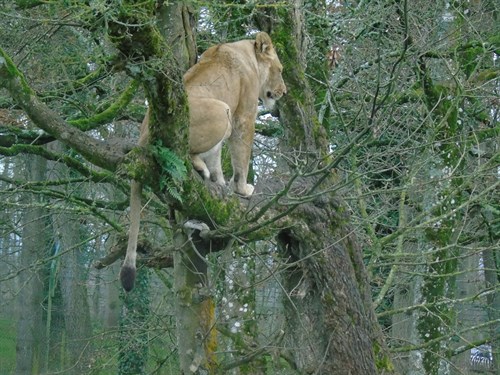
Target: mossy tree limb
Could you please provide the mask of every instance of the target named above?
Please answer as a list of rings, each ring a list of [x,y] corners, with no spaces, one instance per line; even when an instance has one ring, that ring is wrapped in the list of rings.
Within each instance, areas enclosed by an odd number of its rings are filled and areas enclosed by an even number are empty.
[[[103,168],[111,171],[115,170],[125,153],[122,145],[112,145],[100,140],[96,139],[76,128],[71,126],[54,111],[46,105],[40,101],[35,93],[28,84],[24,76],[17,68],[11,59],[4,50],[0,48],[0,87],[7,89],[14,100],[21,107],[36,126],[50,134],[70,147],[76,150],[92,163]]]
[[[101,112],[87,118],[68,120],[66,124],[76,127],[82,131],[86,131],[94,129],[102,125],[112,122],[127,106],[130,103],[136,92],[139,84],[137,80],[133,80],[117,99]],[[2,126],[0,138],[0,146],[7,147],[20,144],[39,145],[43,145],[55,140],[55,138],[47,134],[42,134],[38,131],[24,129],[16,125],[12,126]],[[128,147],[132,148],[132,142],[123,141],[124,148]]]
[[[88,118],[83,118],[72,120],[68,120],[68,124],[69,124],[83,131],[87,131],[110,122],[117,117],[117,116],[132,100],[139,86],[138,80],[133,80],[120,95],[117,99],[101,112],[94,115]]]
[[[105,182],[109,182],[116,183],[118,187],[122,185],[109,171],[96,171],[91,169],[79,160],[69,155],[57,153],[40,146],[21,144],[16,144],[10,147],[0,147],[0,155],[9,156],[14,156],[22,154],[37,155],[49,160],[60,162],[72,169],[79,172],[83,176],[89,177],[93,181],[102,183]]]

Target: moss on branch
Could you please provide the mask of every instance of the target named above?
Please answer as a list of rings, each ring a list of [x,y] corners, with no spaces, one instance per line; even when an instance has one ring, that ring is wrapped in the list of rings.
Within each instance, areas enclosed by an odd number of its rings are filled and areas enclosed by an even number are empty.
[[[117,99],[107,108],[101,112],[91,117],[72,120],[68,120],[68,124],[72,125],[83,131],[87,131],[93,129],[98,126],[111,122],[130,102],[134,96],[139,86],[139,80],[133,80]]]
[[[52,152],[43,147],[32,145],[18,144],[10,147],[0,147],[0,154],[6,156],[15,156],[21,154],[28,154],[41,156],[47,160],[61,162],[70,168],[78,172],[83,176],[90,178],[92,181],[102,183],[114,183],[119,187],[123,185],[118,182],[113,174],[106,171],[97,171],[86,166],[82,162],[71,156]]]
[[[21,98],[28,96],[34,95],[34,91],[30,88],[23,74],[19,71],[10,57],[1,47],[0,50],[0,87],[3,87],[7,89],[16,100],[16,97]]]
[[[94,129],[101,125],[111,122],[119,115],[122,110],[128,106],[137,91],[139,84],[138,80],[133,80],[117,99],[103,111],[91,117],[72,120],[68,120],[67,123],[83,131],[86,131]],[[21,128],[16,126],[2,126],[0,129],[1,133],[0,138],[0,146],[7,147],[20,143],[23,144],[38,145],[45,144],[54,140],[54,137],[47,134],[40,134],[40,132]]]
[[[14,100],[25,112],[35,125],[82,154],[87,160],[96,165],[109,170],[115,170],[125,154],[125,149],[124,145],[116,144],[110,144],[94,138],[70,125],[66,122],[55,112],[39,100],[33,90],[31,89],[24,76],[17,68],[11,59],[1,47],[0,50],[0,88],[6,88]]]

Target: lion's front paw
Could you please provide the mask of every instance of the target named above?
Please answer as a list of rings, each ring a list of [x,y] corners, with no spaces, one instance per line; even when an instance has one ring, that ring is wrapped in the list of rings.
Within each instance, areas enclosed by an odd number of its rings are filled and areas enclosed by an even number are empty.
[[[250,196],[253,194],[254,190],[254,186],[250,184],[246,184],[242,190],[243,191],[237,191],[237,193],[242,195],[245,196]]]
[[[229,185],[231,189],[232,190],[237,194],[238,194],[242,196],[250,196],[253,194],[254,190],[254,186],[250,184],[235,184],[234,180],[234,176],[230,181]]]

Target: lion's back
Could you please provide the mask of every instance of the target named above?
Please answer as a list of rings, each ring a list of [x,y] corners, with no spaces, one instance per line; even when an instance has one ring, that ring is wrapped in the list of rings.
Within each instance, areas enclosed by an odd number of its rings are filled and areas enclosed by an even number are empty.
[[[185,85],[190,95],[215,97],[221,100],[221,95],[238,95],[240,91],[239,85],[243,82],[258,82],[257,69],[257,63],[253,49],[252,41],[246,40],[237,42],[215,45],[206,50],[202,55],[199,62],[189,69],[184,76]]]

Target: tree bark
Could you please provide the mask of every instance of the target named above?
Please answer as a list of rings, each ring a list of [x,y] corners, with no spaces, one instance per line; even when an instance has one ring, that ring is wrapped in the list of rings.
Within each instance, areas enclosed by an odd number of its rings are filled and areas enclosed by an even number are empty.
[[[24,210],[23,221],[21,259],[21,266],[25,270],[19,274],[21,288],[18,297],[18,305],[19,317],[17,325],[16,360],[16,374],[27,375],[44,371],[44,364],[46,347],[45,326],[43,322],[43,301],[45,297],[45,286],[46,280],[44,267],[36,264],[36,259],[43,259],[47,254],[47,239],[45,229],[46,223],[45,218],[47,213],[38,205],[40,196],[25,196],[25,203],[34,205]],[[38,157],[25,158],[26,164],[26,180],[41,181],[45,179],[46,161]]]
[[[90,366],[90,362],[92,330],[88,300],[86,273],[82,256],[85,249],[79,246],[83,237],[81,231],[80,220],[74,215],[61,212],[53,212],[52,219],[56,242],[59,242],[60,250],[63,254],[60,259],[60,285],[62,296],[62,303],[64,318],[66,346],[68,356],[67,373],[76,375],[84,373]],[[68,169],[61,164],[56,164],[51,169],[59,179],[69,174]],[[58,143],[52,146],[61,152],[62,145]]]
[[[418,311],[414,309],[410,309],[411,307],[421,303],[421,295],[420,291],[422,282],[422,276],[415,275],[411,277],[406,276],[403,282],[398,282],[395,286],[395,293],[393,307],[394,310],[407,308],[411,310],[394,315],[392,319],[391,334],[391,338],[396,341],[402,343],[398,346],[406,346],[410,343],[420,343],[420,337],[417,328]],[[406,352],[394,356],[394,362],[397,370],[402,374],[423,375],[422,360],[422,351],[413,350],[414,351]],[[418,254],[422,251],[416,243],[407,242],[405,245],[405,253]],[[423,266],[420,266],[419,273],[424,274]]]
[[[487,295],[487,313],[490,321],[494,321],[497,322],[490,327],[490,335],[493,339],[491,343],[493,355],[493,364],[491,367],[495,373],[500,373],[500,297],[499,286],[500,284],[498,275],[500,274],[499,265],[500,261],[498,251],[494,253],[493,249],[488,249],[483,252],[484,265],[485,269],[485,274],[486,288],[491,289],[496,292]]]
[[[284,300],[287,325],[286,336],[295,366],[303,373],[328,374],[376,374],[380,371],[392,371],[393,367],[386,351],[382,333],[374,314],[367,274],[363,262],[361,251],[348,224],[345,206],[329,190],[335,183],[335,176],[331,168],[335,163],[327,156],[329,142],[325,130],[317,121],[313,97],[305,77],[305,45],[303,17],[304,5],[302,1],[296,0],[290,8],[278,14],[280,24],[274,26],[272,37],[275,44],[281,47],[278,52],[284,67],[283,74],[289,93],[279,104],[280,116],[286,135],[281,150],[291,160],[296,157],[296,169],[288,174],[299,176],[287,195],[299,194],[302,198],[314,195],[310,202],[300,204],[289,216],[290,228],[281,231],[278,236],[280,252],[288,264],[284,285],[287,292]]]
[[[488,327],[481,330],[467,330],[468,328],[480,325],[488,322],[488,316],[485,302],[485,298],[478,297],[476,303],[472,304],[468,301],[456,304],[456,332],[462,332],[454,346],[458,347],[463,346],[467,347],[472,343],[482,342],[489,336]],[[484,288],[485,284],[484,274],[478,270],[479,265],[482,260],[481,253],[476,253],[460,259],[458,267],[460,272],[456,280],[456,298],[463,298],[466,296],[479,296]],[[450,375],[460,375],[463,369],[470,368],[471,350],[469,348],[451,359],[455,365],[451,367]]]
[[[215,314],[213,296],[209,292],[207,266],[205,257],[207,253],[201,246],[197,247],[193,238],[201,228],[194,229],[188,225],[183,228],[179,228],[174,235],[174,244],[176,248],[174,252],[174,289],[176,297],[175,308],[177,318],[178,344],[178,349],[181,372],[182,375],[214,373],[216,367],[215,356],[216,343],[215,322]]]
[[[297,210],[295,222],[302,224],[291,230],[284,231],[279,235],[280,251],[284,259],[288,259],[289,265],[284,284],[287,291],[284,302],[287,313],[287,339],[297,368],[304,373],[331,374],[377,374],[374,350],[382,351],[381,333],[372,310],[371,301],[366,299],[367,281],[359,249],[353,241],[352,235],[335,213],[341,207],[331,202],[324,201]]]

